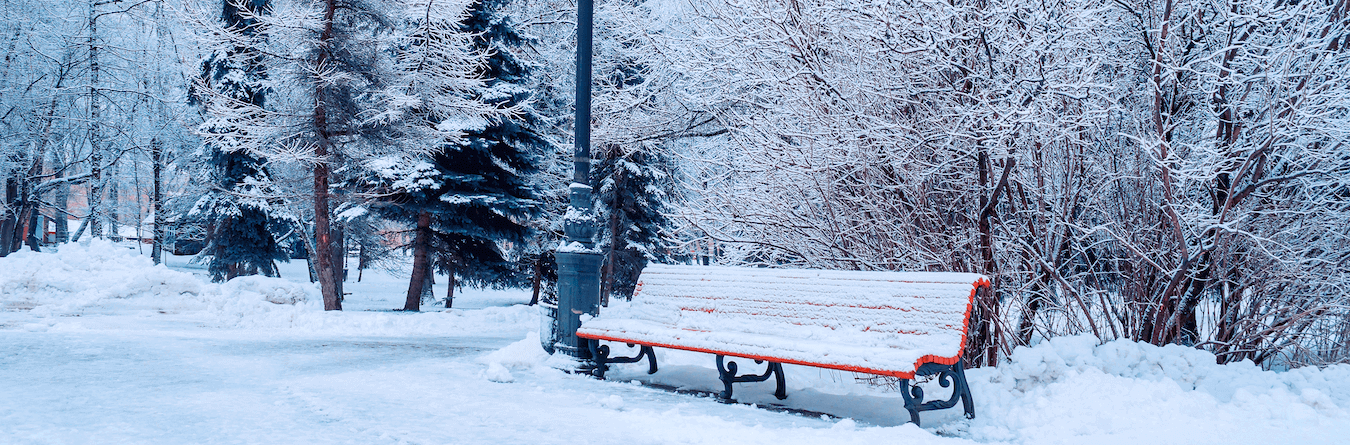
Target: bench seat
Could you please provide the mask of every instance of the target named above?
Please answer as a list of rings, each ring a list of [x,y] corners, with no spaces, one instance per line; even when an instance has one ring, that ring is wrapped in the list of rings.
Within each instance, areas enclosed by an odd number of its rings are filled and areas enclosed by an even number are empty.
[[[661,265],[652,264],[643,271],[637,292],[631,303],[616,302],[599,317],[584,322],[576,334],[581,338],[647,345],[753,359],[913,379],[922,364],[954,365],[960,360],[975,292],[989,282],[979,274],[951,273],[874,272]]]
[[[675,328],[643,320],[623,320],[623,322],[598,323],[594,326],[588,326],[583,338],[637,344],[759,360],[897,377],[911,380],[920,364],[933,362],[949,365],[956,363],[959,357],[938,357],[924,354],[920,349],[879,349],[873,345],[859,345],[830,341],[803,339],[739,332],[709,332]]]

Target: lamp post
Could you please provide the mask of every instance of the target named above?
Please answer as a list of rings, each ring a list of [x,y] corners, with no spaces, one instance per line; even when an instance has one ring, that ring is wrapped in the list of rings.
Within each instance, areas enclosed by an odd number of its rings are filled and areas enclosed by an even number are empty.
[[[556,252],[558,271],[558,307],[557,311],[558,339],[554,349],[576,359],[589,359],[589,351],[575,334],[582,314],[598,315],[602,256],[595,248],[596,223],[592,209],[592,189],[589,185],[590,159],[590,126],[593,0],[578,0],[577,41],[577,62],[575,91],[574,176],[569,189],[570,202],[564,218],[564,231],[566,238]]]

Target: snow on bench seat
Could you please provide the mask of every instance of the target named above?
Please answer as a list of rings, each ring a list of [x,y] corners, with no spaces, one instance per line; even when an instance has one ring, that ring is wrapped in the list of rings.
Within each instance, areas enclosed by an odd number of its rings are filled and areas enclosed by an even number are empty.
[[[582,338],[639,344],[912,379],[919,366],[926,363],[952,365],[958,362],[965,342],[968,318],[977,288],[990,284],[983,275],[965,273],[875,272],[662,265],[652,264],[643,271],[632,303],[617,303],[583,324],[576,334]]]

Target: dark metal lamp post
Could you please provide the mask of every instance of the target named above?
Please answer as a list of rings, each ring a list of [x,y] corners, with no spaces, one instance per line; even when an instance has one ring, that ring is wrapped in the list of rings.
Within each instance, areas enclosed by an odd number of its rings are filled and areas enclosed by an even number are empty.
[[[570,190],[570,205],[564,217],[564,230],[566,238],[556,253],[558,269],[558,341],[554,349],[579,360],[589,359],[589,351],[575,334],[582,314],[598,315],[600,295],[600,268],[603,257],[595,247],[596,224],[592,210],[592,189],[589,185],[590,159],[590,126],[593,0],[578,0],[576,93],[575,100],[574,175]]]

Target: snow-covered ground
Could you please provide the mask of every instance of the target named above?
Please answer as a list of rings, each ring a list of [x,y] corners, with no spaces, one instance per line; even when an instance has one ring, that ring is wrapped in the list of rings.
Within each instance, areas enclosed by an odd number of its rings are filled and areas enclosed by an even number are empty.
[[[965,421],[958,409],[923,413],[923,429],[906,423],[898,394],[857,382],[850,373],[786,366],[790,398],[780,403],[770,395],[772,383],[738,385],[736,395],[743,403],[782,404],[791,411],[721,403],[699,395],[663,390],[667,386],[703,391],[720,390],[711,356],[658,349],[662,372],[647,376],[643,364],[618,367],[606,382],[565,374],[547,366],[537,338],[538,315],[525,291],[457,291],[456,309],[406,313],[387,311],[401,306],[405,280],[369,269],[361,283],[349,280],[345,313],[324,313],[300,262],[282,266],[284,279],[245,278],[222,285],[208,283],[184,258],[170,258],[168,267],[155,267],[133,248],[97,242],[64,246],[58,254],[17,253],[0,260],[0,444],[153,443],[361,444],[520,443],[716,443],[720,444],[915,443],[1350,443],[1350,366],[1266,373],[1249,364],[1215,365],[1212,356],[1192,349],[1117,342],[1100,345],[1088,337],[1061,338],[1019,350],[999,368],[969,370],[978,417]]]

